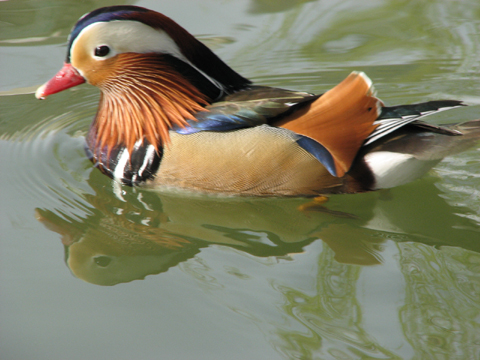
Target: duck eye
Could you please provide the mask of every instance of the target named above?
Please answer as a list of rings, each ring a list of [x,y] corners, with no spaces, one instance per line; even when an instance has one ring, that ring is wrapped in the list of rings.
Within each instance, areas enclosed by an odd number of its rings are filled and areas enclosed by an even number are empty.
[[[103,45],[95,48],[94,55],[98,57],[103,57],[109,54],[110,50],[109,46]]]

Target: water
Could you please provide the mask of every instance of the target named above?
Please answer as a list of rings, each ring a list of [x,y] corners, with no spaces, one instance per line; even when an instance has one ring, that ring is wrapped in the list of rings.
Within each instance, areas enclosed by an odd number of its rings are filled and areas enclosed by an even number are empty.
[[[332,196],[325,211],[298,211],[306,199],[242,199],[163,194],[113,185],[109,179],[92,168],[83,151],[84,136],[98,104],[98,90],[86,85],[53,96],[38,102],[30,92],[57,72],[64,58],[66,37],[75,21],[84,13],[114,2],[40,1],[0,1],[0,184],[0,280],[0,359],[337,359],[480,359],[480,146],[446,159],[423,179],[392,190],[366,194]],[[452,2],[344,1],[176,1],[140,1],[136,3],[167,14],[200,38],[243,75],[262,84],[321,93],[341,81],[351,70],[363,70],[374,80],[380,98],[389,105],[443,98],[464,99],[472,106],[432,116],[434,124],[479,118],[480,3],[473,1]]]

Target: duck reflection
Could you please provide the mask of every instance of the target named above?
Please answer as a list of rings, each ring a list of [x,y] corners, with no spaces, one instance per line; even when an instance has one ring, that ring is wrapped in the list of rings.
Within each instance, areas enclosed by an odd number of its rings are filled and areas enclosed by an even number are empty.
[[[480,252],[479,233],[478,225],[466,218],[451,215],[461,210],[447,204],[440,196],[440,192],[431,181],[425,180],[411,186],[400,187],[388,193],[384,192],[332,197],[327,205],[330,210],[320,207],[309,207],[307,212],[297,209],[309,199],[263,198],[228,198],[173,194],[161,194],[128,188],[122,189],[123,195],[119,196],[99,185],[96,194],[86,194],[85,198],[91,206],[86,217],[72,217],[55,210],[36,210],[36,217],[49,229],[61,235],[67,265],[75,276],[88,282],[101,285],[112,285],[144,278],[148,275],[161,273],[193,257],[204,248],[213,245],[227,246],[260,257],[287,257],[291,254],[302,252],[305,246],[321,238],[334,252],[334,258],[337,262],[361,265],[374,265],[382,262],[382,243],[388,239],[400,242],[413,241],[435,246],[450,245]],[[421,201],[411,194],[412,186],[422,195]]]
[[[84,195],[92,207],[85,218],[74,218],[56,211],[36,209],[36,216],[47,228],[61,235],[65,249],[66,263],[75,276],[89,282],[102,285],[111,285],[143,278],[147,275],[161,273],[178,264],[191,258],[203,248],[213,244],[229,246],[257,256],[285,256],[290,253],[301,252],[304,246],[317,239],[311,235],[319,225],[318,221],[311,222],[310,217],[294,209],[305,200],[219,198],[162,194],[126,189],[127,193],[121,198],[111,194]],[[326,220],[335,218],[322,215]]]

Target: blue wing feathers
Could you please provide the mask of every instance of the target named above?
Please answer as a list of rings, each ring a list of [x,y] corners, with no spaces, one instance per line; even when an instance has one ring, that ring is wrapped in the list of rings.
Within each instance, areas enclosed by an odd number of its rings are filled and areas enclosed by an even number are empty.
[[[187,120],[188,125],[184,128],[176,125],[172,127],[172,130],[183,135],[195,133],[201,131],[228,131],[243,128],[251,127],[263,124],[263,122],[253,121],[250,119],[242,117],[236,115],[216,114],[208,112],[200,112],[195,115],[197,121],[191,120]]]
[[[328,150],[322,145],[316,141],[312,139],[305,136],[299,135],[299,139],[297,141],[298,145],[311,154],[319,161],[320,161],[330,173],[330,174],[337,177],[334,160],[332,156]]]

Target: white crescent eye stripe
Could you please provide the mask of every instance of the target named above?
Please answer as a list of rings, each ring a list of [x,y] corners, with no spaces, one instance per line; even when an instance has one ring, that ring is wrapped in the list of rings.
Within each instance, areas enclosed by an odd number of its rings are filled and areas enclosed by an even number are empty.
[[[149,53],[153,52],[169,54],[181,60],[189,65],[196,70],[223,92],[225,92],[224,86],[216,80],[208,75],[193,64],[184,56],[177,44],[165,31],[153,28],[147,25],[137,21],[127,20],[114,20],[107,22],[96,22],[85,27],[78,35],[72,43],[70,50],[70,58],[73,65],[75,61],[74,56],[76,46],[81,46],[85,49],[81,49],[97,60],[104,60],[112,57],[118,54],[127,52],[142,53]],[[109,46],[110,52],[107,56],[101,57],[93,55],[95,48],[102,45]],[[83,75],[81,68],[76,67],[79,72]]]

